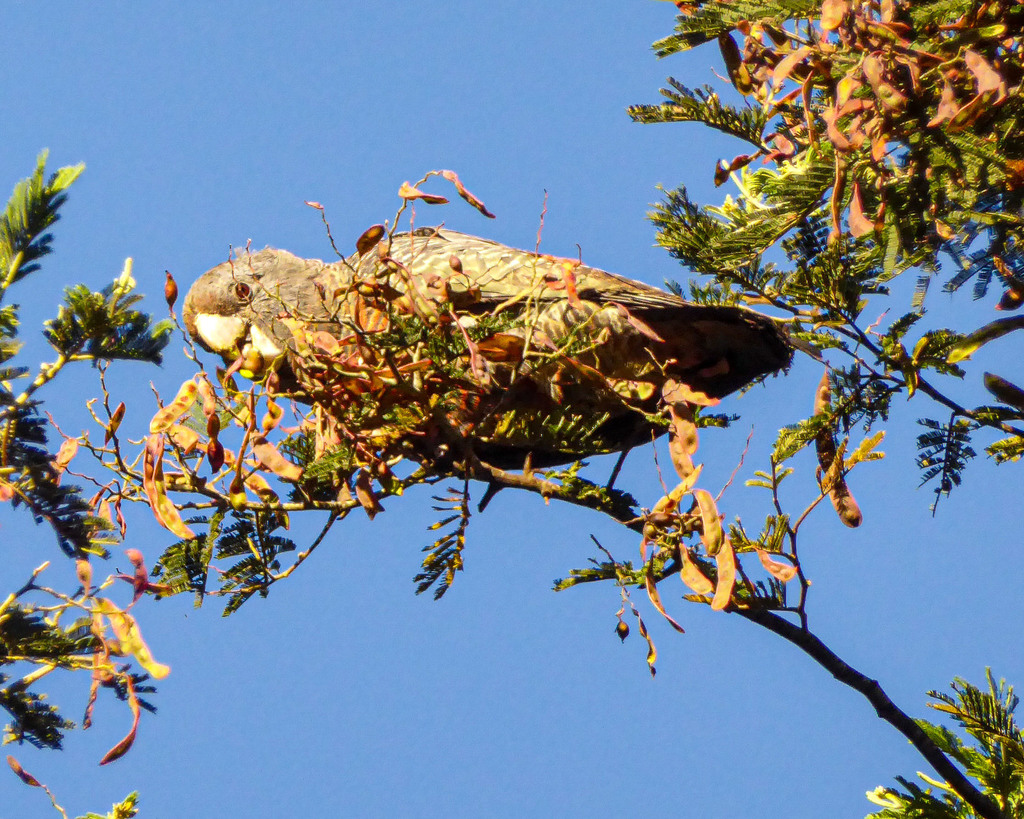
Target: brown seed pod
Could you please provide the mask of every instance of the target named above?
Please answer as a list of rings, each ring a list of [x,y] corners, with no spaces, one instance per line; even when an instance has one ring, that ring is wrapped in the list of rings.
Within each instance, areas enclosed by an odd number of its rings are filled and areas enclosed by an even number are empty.
[[[827,485],[827,493],[841,521],[848,527],[856,528],[863,522],[863,516],[846,483],[841,462],[842,453],[837,450],[833,428],[829,426],[823,426],[816,436],[815,443],[823,483]],[[814,408],[816,415],[827,410],[831,397],[827,371],[823,376],[816,392]]]
[[[164,289],[164,294],[169,308],[172,312],[178,296],[178,287],[172,275],[169,271],[165,271],[166,277]]]

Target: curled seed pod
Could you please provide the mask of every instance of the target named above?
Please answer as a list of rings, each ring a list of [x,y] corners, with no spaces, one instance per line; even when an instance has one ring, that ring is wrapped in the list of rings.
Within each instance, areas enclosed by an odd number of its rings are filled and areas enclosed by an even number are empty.
[[[363,256],[377,245],[386,232],[384,226],[380,224],[376,224],[367,229],[357,240],[356,244],[357,254]]]
[[[270,371],[266,378],[265,384],[267,391],[267,395],[272,396],[280,391],[280,378],[276,369]]]

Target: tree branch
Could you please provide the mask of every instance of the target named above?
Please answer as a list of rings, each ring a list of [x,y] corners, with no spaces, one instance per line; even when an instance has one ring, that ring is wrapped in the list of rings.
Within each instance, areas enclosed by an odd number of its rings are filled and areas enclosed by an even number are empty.
[[[751,608],[744,609],[732,608],[730,610],[782,637],[802,650],[840,682],[859,692],[871,703],[879,717],[891,725],[908,739],[939,775],[945,778],[960,797],[972,807],[977,814],[985,819],[1007,819],[1000,809],[968,779],[927,735],[916,722],[890,699],[877,681],[868,677],[845,662],[814,634],[771,611]],[[621,510],[611,510],[600,504],[594,504],[592,499],[583,500],[556,483],[526,474],[513,473],[476,461],[472,474],[475,478],[534,492],[543,496],[594,509],[611,517],[634,531],[643,532],[643,519],[631,518]]]
[[[758,609],[731,609],[735,613],[777,634],[801,649],[842,683],[861,693],[874,707],[878,716],[904,735],[937,772],[946,779],[959,796],[980,816],[986,819],[1006,819],[1000,809],[965,776],[935,744],[912,718],[894,704],[876,680],[869,678],[846,663],[813,634],[770,611]]]

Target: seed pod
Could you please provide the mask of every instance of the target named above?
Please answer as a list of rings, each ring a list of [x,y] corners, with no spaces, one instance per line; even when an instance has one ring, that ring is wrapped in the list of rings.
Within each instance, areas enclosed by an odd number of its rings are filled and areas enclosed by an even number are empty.
[[[709,594],[715,590],[714,585],[694,562],[685,547],[680,549],[680,560],[681,564],[680,577],[684,584],[698,594],[703,595]]]
[[[225,459],[225,452],[222,444],[215,438],[209,441],[206,451],[206,456],[212,472],[216,473],[223,467]]]
[[[198,394],[198,386],[193,378],[182,384],[174,400],[156,413],[150,423],[150,433],[153,434],[165,432],[187,412],[195,401]]]
[[[76,561],[76,576],[83,588],[83,593],[88,595],[91,588],[92,572],[92,568],[90,562],[85,558],[78,558]]]
[[[203,413],[208,418],[212,417],[217,412],[217,401],[216,396],[212,387],[208,380],[204,377],[199,379],[198,386],[199,392],[203,400]]]
[[[242,375],[248,378],[258,377],[263,372],[265,365],[265,360],[261,353],[253,347],[248,347],[243,356],[240,371]]]
[[[247,497],[244,484],[240,476],[235,474],[229,486],[229,502],[233,509],[237,511],[244,509],[247,502]]]
[[[178,296],[178,287],[172,275],[169,271],[165,271],[166,277],[164,292],[165,298],[169,308],[172,312]]]
[[[252,445],[253,453],[262,466],[270,470],[285,481],[296,482],[302,479],[303,472],[302,468],[285,458],[275,446],[262,435],[258,435],[253,438]]]
[[[16,775],[27,785],[33,787],[42,787],[41,783],[33,776],[22,768],[20,764],[12,755],[8,755],[6,759],[9,766]]]
[[[105,431],[104,446],[112,439],[120,425],[124,417],[126,409],[124,402],[120,402],[112,414]]]
[[[357,240],[356,245],[357,253],[360,257],[364,255],[379,243],[385,232],[384,226],[380,224],[376,224],[367,229]]]
[[[824,481],[831,485],[827,487],[827,493],[841,521],[848,527],[855,528],[862,524],[863,516],[846,483],[841,463],[842,453],[837,450],[832,426],[823,426],[816,436],[815,444],[822,476]],[[823,377],[816,392],[814,407],[816,414],[826,411],[831,399],[827,370]],[[837,458],[841,462],[836,464]]]
[[[717,581],[711,605],[712,610],[721,611],[727,607],[731,599],[736,577],[736,563],[734,551],[727,537],[723,542],[722,546],[715,556],[717,573]]]
[[[272,396],[280,391],[280,378],[276,370],[272,370],[266,377],[265,384],[268,396]]]

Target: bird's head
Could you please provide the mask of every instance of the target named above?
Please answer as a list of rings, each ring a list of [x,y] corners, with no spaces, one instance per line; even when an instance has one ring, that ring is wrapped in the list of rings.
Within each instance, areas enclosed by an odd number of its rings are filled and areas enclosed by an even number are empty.
[[[183,318],[189,334],[205,349],[219,355],[229,364],[242,356],[242,374],[248,377],[259,377],[283,354],[285,343],[274,330],[272,317],[280,312],[282,275],[289,272],[288,260],[303,261],[285,252],[268,248],[255,254],[245,253],[206,272],[191,286],[184,303]]]

